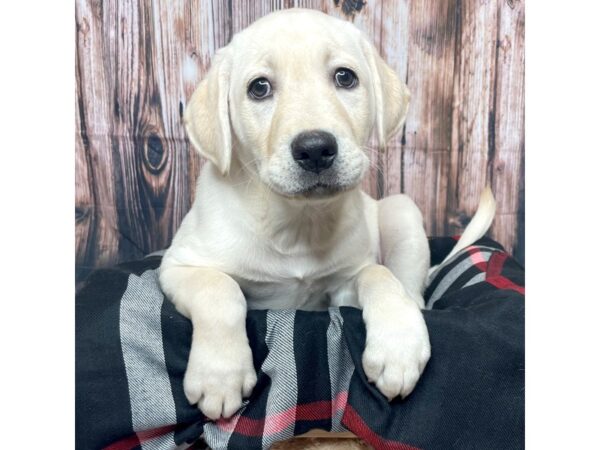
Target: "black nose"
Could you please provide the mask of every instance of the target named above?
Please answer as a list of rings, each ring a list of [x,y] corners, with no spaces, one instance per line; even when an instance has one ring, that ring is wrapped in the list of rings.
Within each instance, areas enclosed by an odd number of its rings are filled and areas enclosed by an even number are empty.
[[[317,130],[313,130],[300,133],[294,139],[291,144],[292,156],[303,169],[317,174],[331,166],[337,154],[337,143],[335,137],[329,132]]]

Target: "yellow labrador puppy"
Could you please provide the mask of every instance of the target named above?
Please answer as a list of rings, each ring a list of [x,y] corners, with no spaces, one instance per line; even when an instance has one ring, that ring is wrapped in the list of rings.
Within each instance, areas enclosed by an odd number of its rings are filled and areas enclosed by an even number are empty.
[[[362,308],[367,334],[362,364],[367,376],[388,399],[407,395],[413,390],[431,354],[428,333],[420,308],[425,305],[422,296],[429,267],[429,251],[420,211],[408,197],[399,194],[376,202],[358,188],[370,164],[364,148],[373,128],[381,144],[400,129],[407,112],[410,92],[354,25],[313,10],[292,9],[269,14],[233,37],[230,44],[216,52],[210,70],[193,95],[185,112],[186,128],[193,146],[209,161],[199,177],[195,201],[165,255],[160,270],[160,284],[180,313],[192,320],[194,331],[184,386],[187,399],[210,418],[229,417],[241,406],[243,396],[249,396],[257,380],[245,328],[246,308],[319,310],[342,305]],[[456,249],[463,248],[485,233],[495,212],[490,192]]]

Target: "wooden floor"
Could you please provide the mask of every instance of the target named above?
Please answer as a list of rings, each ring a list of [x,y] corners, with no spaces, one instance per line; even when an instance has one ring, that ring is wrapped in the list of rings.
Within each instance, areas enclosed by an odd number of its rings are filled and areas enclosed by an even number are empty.
[[[403,191],[414,199],[423,211],[428,232],[433,235],[458,234],[476,209],[479,194],[487,182],[492,186],[499,206],[491,235],[524,263],[524,1],[462,0],[343,0],[320,1],[164,0],[76,0],[76,259],[78,280],[91,269],[134,258],[167,246],[193,200],[195,179],[203,162],[189,146],[182,124],[182,112],[191,93],[208,68],[214,51],[227,43],[236,32],[272,10],[296,6],[314,8],[355,23],[369,35],[387,62],[405,79],[413,95],[405,128],[384,153],[371,151],[373,168],[363,186],[375,198]]]

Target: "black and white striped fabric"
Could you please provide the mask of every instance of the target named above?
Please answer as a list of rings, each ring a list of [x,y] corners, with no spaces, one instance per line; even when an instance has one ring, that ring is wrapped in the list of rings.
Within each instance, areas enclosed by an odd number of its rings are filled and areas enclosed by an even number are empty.
[[[366,335],[360,311],[352,308],[331,308],[326,312],[282,311],[249,311],[247,321],[247,331],[259,380],[251,396],[231,420],[206,421],[197,408],[189,406],[183,392],[182,380],[188,357],[192,329],[189,321],[176,312],[160,291],[157,276],[160,255],[93,273],[76,296],[76,449],[168,449],[199,448],[230,449],[268,449],[273,443],[318,428],[334,431],[350,430],[377,449],[433,449],[466,448],[504,449],[523,448],[524,388],[523,312],[524,308],[523,269],[494,242],[485,239],[458,254],[440,269],[427,287],[426,298],[430,310],[424,311],[432,345],[432,357],[415,391],[407,399],[388,402],[366,379],[360,363]],[[431,239],[432,263],[440,262],[456,241],[452,238]]]

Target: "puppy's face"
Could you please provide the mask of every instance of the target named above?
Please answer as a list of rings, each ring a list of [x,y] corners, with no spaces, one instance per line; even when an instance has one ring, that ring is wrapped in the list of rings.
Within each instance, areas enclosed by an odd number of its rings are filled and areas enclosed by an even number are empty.
[[[237,35],[216,57],[206,80],[201,83],[186,111],[186,121],[190,138],[202,154],[218,165],[223,173],[227,173],[231,158],[236,157],[244,168],[278,194],[289,197],[319,198],[349,189],[359,184],[370,163],[364,148],[374,125],[378,128],[378,137],[382,142],[399,128],[406,112],[409,95],[407,89],[381,59],[359,31],[349,23],[310,10],[286,10],[265,17]],[[220,123],[210,123],[210,113]]]

